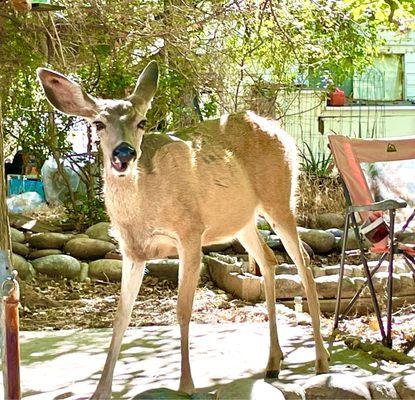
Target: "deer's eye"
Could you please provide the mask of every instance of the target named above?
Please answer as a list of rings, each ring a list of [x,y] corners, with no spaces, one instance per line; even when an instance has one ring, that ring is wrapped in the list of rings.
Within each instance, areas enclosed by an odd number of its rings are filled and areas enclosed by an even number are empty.
[[[97,131],[100,131],[106,128],[105,124],[103,122],[99,121],[94,121],[93,123]]]
[[[144,119],[142,120],[137,124],[137,128],[140,129],[144,129],[146,124],[146,120]]]

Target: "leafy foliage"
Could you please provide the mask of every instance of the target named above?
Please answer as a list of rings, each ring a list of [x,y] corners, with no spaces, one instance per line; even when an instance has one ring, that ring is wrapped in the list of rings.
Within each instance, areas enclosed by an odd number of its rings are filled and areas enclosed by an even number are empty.
[[[329,154],[319,152],[316,154],[314,154],[311,148],[307,143],[303,143],[305,149],[299,152],[301,160],[300,165],[301,163],[302,170],[309,175],[317,177],[325,177],[329,176],[332,171],[333,166],[332,161],[332,157],[331,153],[327,153]]]
[[[304,84],[328,87],[342,83],[351,72],[363,70],[371,61],[381,42],[378,36],[379,29],[407,30],[412,26],[415,12],[412,0],[381,0],[381,7],[378,1],[364,0],[282,0],[277,2],[270,0],[161,0],[102,1],[59,0],[67,9],[54,13],[15,13],[8,2],[0,2],[0,97],[5,117],[4,131],[8,146],[27,148],[42,160],[53,150],[64,154],[68,145],[66,138],[76,120],[58,116],[55,130],[50,127],[50,110],[39,90],[35,77],[35,68],[46,65],[67,74],[80,83],[93,95],[108,97],[123,97],[132,91],[138,74],[150,59],[157,59],[161,69],[160,86],[148,118],[148,129],[165,131],[183,127],[198,121],[200,117],[209,118],[223,112],[231,112],[252,106],[254,94],[274,98],[280,90],[288,90]],[[195,112],[195,103],[199,106],[200,113]]]

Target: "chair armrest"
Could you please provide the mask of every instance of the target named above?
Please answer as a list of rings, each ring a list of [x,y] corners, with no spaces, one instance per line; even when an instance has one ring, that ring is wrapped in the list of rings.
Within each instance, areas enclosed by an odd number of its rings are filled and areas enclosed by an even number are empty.
[[[408,205],[404,200],[400,199],[388,199],[366,205],[362,205],[350,206],[347,208],[349,213],[357,212],[374,211],[379,211],[394,210],[404,208]]]

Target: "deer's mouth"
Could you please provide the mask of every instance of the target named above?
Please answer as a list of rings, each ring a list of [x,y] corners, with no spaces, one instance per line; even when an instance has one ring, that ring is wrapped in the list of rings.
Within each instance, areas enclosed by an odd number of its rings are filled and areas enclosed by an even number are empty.
[[[123,142],[116,147],[113,151],[111,159],[111,165],[113,169],[119,173],[123,173],[127,170],[130,163],[131,162],[136,159],[137,155],[136,151],[129,143]]]
[[[116,158],[113,158],[111,161],[111,165],[117,172],[121,173],[125,172],[128,168],[129,162],[123,161]]]

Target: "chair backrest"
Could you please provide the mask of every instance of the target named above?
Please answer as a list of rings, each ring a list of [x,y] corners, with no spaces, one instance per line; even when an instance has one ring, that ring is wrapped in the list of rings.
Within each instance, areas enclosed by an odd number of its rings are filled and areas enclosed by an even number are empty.
[[[361,163],[368,163],[392,161],[415,159],[415,137],[379,139],[361,139],[351,138],[340,135],[328,135],[330,147],[334,161],[345,184],[349,194],[352,205],[366,205],[372,203],[374,200],[361,166]],[[362,212],[360,215],[362,220],[366,220],[370,214]]]

